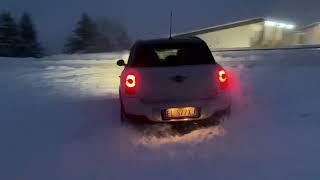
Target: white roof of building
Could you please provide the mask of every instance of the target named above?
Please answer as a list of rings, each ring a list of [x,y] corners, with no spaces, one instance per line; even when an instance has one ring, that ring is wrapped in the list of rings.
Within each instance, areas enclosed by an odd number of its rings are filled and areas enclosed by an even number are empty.
[[[300,30],[304,30],[310,28],[312,28],[316,26],[320,26],[320,22],[316,22],[311,24],[310,24],[301,28],[300,29]]]
[[[266,21],[265,20],[265,18],[252,18],[254,19],[250,19],[239,21],[234,22],[221,25],[208,27],[206,28],[200,29],[198,30],[181,33],[180,33],[173,35],[177,37],[179,36],[183,36],[196,35],[209,32],[215,31],[219,30],[232,28],[245,25],[258,23]]]

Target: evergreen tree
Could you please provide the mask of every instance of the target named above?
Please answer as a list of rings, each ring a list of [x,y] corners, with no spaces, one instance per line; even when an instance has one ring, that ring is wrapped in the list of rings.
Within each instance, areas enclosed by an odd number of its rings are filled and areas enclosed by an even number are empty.
[[[28,13],[24,13],[21,18],[19,26],[19,29],[21,42],[19,50],[19,55],[23,57],[38,57],[42,55],[42,52],[43,50],[40,45],[38,41],[37,33],[34,27],[33,21]]]
[[[98,51],[96,45],[98,35],[96,27],[96,25],[86,13],[84,13],[81,18],[78,22],[70,37],[69,37],[65,46],[65,51],[68,53],[83,53],[96,52]]]
[[[0,15],[0,56],[11,57],[17,56],[20,42],[17,25],[9,12],[5,12],[1,14]]]

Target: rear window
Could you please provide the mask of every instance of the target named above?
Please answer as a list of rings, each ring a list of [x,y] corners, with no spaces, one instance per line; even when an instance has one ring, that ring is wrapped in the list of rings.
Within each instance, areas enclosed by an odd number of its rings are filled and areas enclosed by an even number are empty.
[[[151,45],[143,44],[135,46],[134,52],[130,55],[129,64],[130,66],[145,67],[154,67],[173,66],[192,65],[213,64],[215,63],[214,59],[210,51],[206,45],[202,43],[187,43],[181,44],[171,44]]]

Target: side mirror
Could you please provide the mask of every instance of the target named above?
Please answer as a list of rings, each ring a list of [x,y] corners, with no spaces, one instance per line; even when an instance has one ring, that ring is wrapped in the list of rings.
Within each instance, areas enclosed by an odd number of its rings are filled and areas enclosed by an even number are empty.
[[[117,63],[118,66],[125,66],[125,64],[124,60],[120,59],[122,60],[118,60]]]

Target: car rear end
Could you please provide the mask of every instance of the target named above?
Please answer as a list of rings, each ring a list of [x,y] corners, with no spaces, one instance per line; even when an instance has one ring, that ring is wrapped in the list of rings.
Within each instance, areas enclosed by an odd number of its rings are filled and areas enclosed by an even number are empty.
[[[153,42],[137,43],[132,50],[127,66],[121,75],[120,92],[121,103],[126,117],[157,122],[196,121],[210,119],[214,117],[216,113],[226,109],[230,106],[230,100],[228,90],[228,81],[225,70],[215,62],[208,48],[204,42],[200,40],[181,41],[181,40],[166,40]]]

